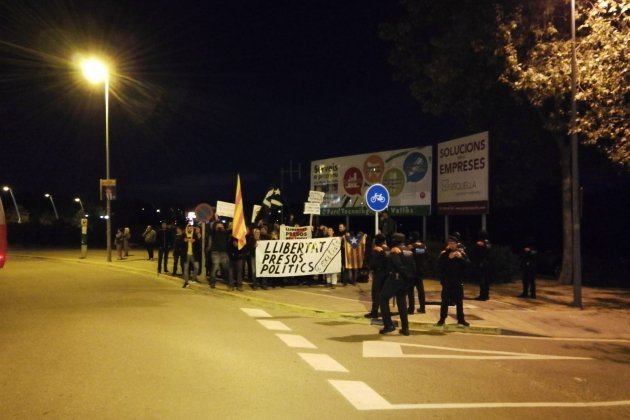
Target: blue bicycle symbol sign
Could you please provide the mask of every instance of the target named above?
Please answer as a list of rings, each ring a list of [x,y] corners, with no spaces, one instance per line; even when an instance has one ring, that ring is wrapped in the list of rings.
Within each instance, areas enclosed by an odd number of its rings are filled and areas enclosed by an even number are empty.
[[[389,203],[389,192],[386,187],[380,184],[374,184],[368,188],[365,194],[366,202],[369,209],[375,212],[380,212],[384,210],[388,207]]]
[[[382,203],[386,202],[386,199],[382,193],[374,193],[369,199],[371,203]]]

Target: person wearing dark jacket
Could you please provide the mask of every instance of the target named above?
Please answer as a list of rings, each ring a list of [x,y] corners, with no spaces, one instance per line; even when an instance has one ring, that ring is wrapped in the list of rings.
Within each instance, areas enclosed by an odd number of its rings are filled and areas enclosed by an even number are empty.
[[[409,327],[406,303],[407,292],[409,285],[408,281],[413,275],[412,267],[413,265],[413,259],[410,251],[404,247],[405,235],[400,233],[394,233],[391,242],[392,247],[389,256],[389,273],[381,292],[380,301],[381,311],[383,322],[383,328],[378,332],[381,334],[387,334],[395,330],[389,307],[389,299],[395,296],[401,322],[401,328],[398,332],[402,335],[409,335]]]
[[[231,291],[235,290],[235,286],[239,291],[243,291],[243,276],[245,260],[249,257],[249,251],[246,245],[240,249],[238,247],[238,239],[232,236],[228,244],[228,254],[230,263],[229,288]]]
[[[165,273],[168,273],[168,258],[171,247],[173,242],[172,233],[168,226],[166,222],[161,222],[161,228],[157,232],[156,239],[157,237],[156,244],[158,248],[158,266],[157,268],[158,274],[162,272],[162,266]]]
[[[230,265],[227,250],[229,237],[224,225],[224,224],[217,220],[210,229],[209,242],[210,253],[212,265],[209,282],[211,288],[215,288],[217,279],[217,271],[220,269],[223,278],[226,282],[229,281],[229,267]]]
[[[409,302],[408,313],[413,314],[415,310],[415,292],[414,288],[417,289],[419,304],[418,313],[426,313],[426,297],[423,280],[424,268],[424,263],[427,253],[427,246],[420,241],[419,233],[414,231],[409,233],[409,239],[407,248],[412,252],[416,270],[416,274],[413,279],[411,279],[408,295]]]
[[[533,238],[528,237],[521,252],[521,265],[523,289],[523,293],[517,297],[525,298],[530,297],[534,299],[536,298],[536,287],[535,282],[538,251],[535,246]]]
[[[175,232],[173,243],[173,266],[171,275],[173,276],[177,275],[178,262],[181,267],[182,275],[184,271],[185,247],[184,236],[183,231],[181,227],[177,226]]]
[[[367,264],[372,273],[372,282],[371,289],[372,307],[370,312],[365,315],[366,318],[378,319],[378,310],[380,303],[380,299],[381,291],[389,273],[388,268],[388,262],[389,250],[385,242],[385,236],[381,234],[376,234],[374,241],[374,245],[371,250]]]
[[[491,262],[489,256],[491,244],[485,231],[481,231],[476,242],[474,243],[469,252],[470,261],[472,266],[472,270],[473,280],[479,284],[479,295],[474,299],[484,301],[489,300],[490,283],[492,272]]]
[[[438,267],[438,278],[442,286],[440,314],[440,318],[436,325],[443,326],[448,314],[449,303],[454,302],[456,309],[458,324],[466,327],[470,325],[465,319],[463,308],[463,281],[467,268],[470,263],[465,251],[458,247],[458,239],[453,236],[449,236],[446,247],[440,254],[437,261]]]

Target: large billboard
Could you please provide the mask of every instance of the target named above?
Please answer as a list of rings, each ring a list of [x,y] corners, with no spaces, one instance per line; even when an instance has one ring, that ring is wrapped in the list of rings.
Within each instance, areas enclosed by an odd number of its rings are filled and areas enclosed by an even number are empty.
[[[364,203],[364,191],[373,184],[383,184],[391,194],[388,210],[391,215],[429,215],[431,211],[432,159],[432,146],[339,157],[315,161],[311,162],[311,190],[325,192],[324,199],[321,205],[321,215],[326,216],[357,215],[373,214]]]
[[[489,210],[488,180],[489,164],[488,154],[489,146],[488,131],[437,144],[437,200],[438,214],[448,215],[477,214],[487,214]]]

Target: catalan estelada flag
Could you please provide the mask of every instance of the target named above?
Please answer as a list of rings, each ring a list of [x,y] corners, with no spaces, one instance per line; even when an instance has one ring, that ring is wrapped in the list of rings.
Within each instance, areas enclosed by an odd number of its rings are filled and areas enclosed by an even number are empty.
[[[237,182],[235,202],[235,208],[233,220],[233,229],[232,236],[237,239],[238,243],[238,250],[241,250],[246,244],[246,233],[245,219],[244,215],[242,197],[240,179],[240,175],[237,174]]]
[[[355,236],[344,236],[343,239],[345,254],[345,269],[359,269],[363,267],[365,255],[366,236],[360,233]]]

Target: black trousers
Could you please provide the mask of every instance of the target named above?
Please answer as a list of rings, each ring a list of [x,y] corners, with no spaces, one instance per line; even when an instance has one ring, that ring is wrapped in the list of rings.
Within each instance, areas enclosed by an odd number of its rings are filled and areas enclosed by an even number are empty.
[[[378,313],[381,302],[380,299],[385,280],[387,279],[387,272],[372,272],[372,278],[371,293],[372,303],[371,314],[375,316],[375,318]]]
[[[406,300],[408,287],[404,280],[398,279],[394,276],[389,276],[385,282],[381,292],[380,301],[381,311],[384,327],[389,328],[393,327],[393,324],[389,307],[389,300],[393,297],[395,297],[401,322],[401,329],[409,329],[409,327]]]
[[[448,314],[448,307],[451,302],[455,304],[458,322],[461,322],[465,321],[463,306],[463,295],[464,297],[463,286],[461,283],[446,283],[442,285],[440,315],[440,322],[444,322]]]
[[[409,288],[408,294],[409,302],[409,308],[415,308],[415,293],[414,289],[417,289],[419,302],[419,310],[425,310],[426,302],[426,296],[422,277],[418,276],[412,283]]]
[[[533,298],[536,298],[535,272],[529,270],[525,270],[522,275],[523,291],[523,296],[529,296]]]
[[[169,248],[164,248],[160,247],[159,249],[158,247],[158,273],[161,273],[162,269],[162,265],[164,269],[164,272],[168,272],[168,260],[169,252],[170,252]]]
[[[181,270],[183,275],[184,269],[184,256],[182,256],[180,252],[175,252],[174,250],[173,256],[173,260],[174,258],[172,273],[173,275],[177,274],[178,261],[180,264]]]

